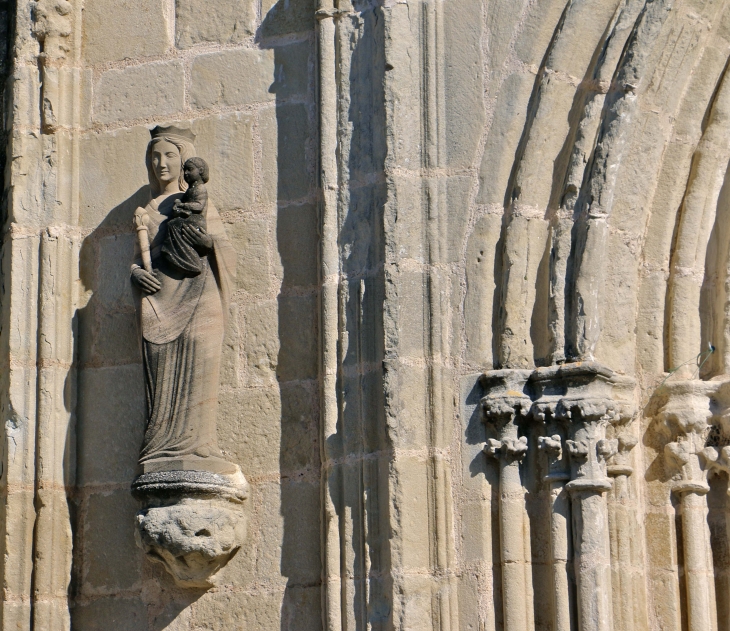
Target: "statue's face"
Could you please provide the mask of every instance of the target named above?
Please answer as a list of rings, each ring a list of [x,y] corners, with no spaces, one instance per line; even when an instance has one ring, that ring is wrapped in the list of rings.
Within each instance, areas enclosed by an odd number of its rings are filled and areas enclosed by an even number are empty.
[[[155,144],[151,152],[153,170],[158,180],[163,187],[169,183],[179,179],[181,168],[181,159],[179,151],[175,145],[163,140]]]

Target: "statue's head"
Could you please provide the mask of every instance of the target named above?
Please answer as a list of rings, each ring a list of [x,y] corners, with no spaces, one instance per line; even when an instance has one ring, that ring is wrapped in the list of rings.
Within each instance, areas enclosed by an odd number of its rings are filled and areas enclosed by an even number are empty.
[[[148,145],[145,158],[150,186],[153,196],[159,195],[169,182],[176,180],[179,190],[183,191],[187,189],[187,185],[184,179],[183,166],[186,161],[195,156],[194,140],[195,136],[190,129],[172,126],[158,126],[151,130],[151,139]]]

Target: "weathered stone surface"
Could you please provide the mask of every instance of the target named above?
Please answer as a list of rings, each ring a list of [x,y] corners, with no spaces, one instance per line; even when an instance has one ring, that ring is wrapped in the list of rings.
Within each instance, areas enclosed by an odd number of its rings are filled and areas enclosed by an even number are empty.
[[[145,552],[149,558],[164,565],[174,578],[177,584],[183,587],[206,588],[213,584],[213,574],[226,564],[245,538],[245,522],[242,517],[240,508],[227,502],[212,503],[201,499],[186,499],[171,506],[151,507],[140,512],[137,516],[137,543]]]
[[[151,116],[168,116],[182,110],[184,106],[184,71],[181,62],[159,62],[105,71],[94,88],[94,120],[101,123],[106,123],[143,118]]]
[[[109,493],[96,493],[91,495],[85,508],[87,513],[88,535],[83,569],[86,588],[91,594],[102,594],[111,590],[124,590],[132,588],[138,584],[142,577],[142,557],[135,549],[135,534],[134,515],[138,508],[137,503],[125,489]],[[108,546],[107,541],[115,541],[115,546]]]
[[[123,60],[163,55],[171,46],[168,24],[168,12],[166,4],[163,0],[154,0],[150,2],[139,0],[128,0],[120,2],[102,0],[90,4],[84,7],[84,39],[83,48],[86,61],[90,64],[98,64]]]
[[[239,106],[271,100],[275,97],[269,89],[275,78],[273,51],[243,49],[199,55],[194,59],[191,71],[190,101],[193,108],[200,109]]]
[[[302,105],[278,105],[275,110],[268,109],[261,113],[261,129],[263,148],[264,200],[284,202],[290,200],[299,200],[309,193],[310,177],[307,161],[307,144],[309,123],[307,109]]]
[[[318,234],[317,209],[312,205],[298,205],[278,210],[276,225],[276,233],[277,249],[279,254],[283,288],[300,287],[311,287],[316,285],[318,277],[317,264],[317,257],[319,238]]]
[[[196,135],[196,150],[208,163],[212,177],[208,185],[209,194],[219,211],[223,213],[233,210],[247,209],[252,205],[254,198],[254,188],[255,168],[252,129],[254,123],[251,116],[240,113],[235,113],[194,120],[192,128]]]
[[[128,156],[138,151],[148,141],[149,133],[143,126],[103,133],[88,133],[83,135],[79,141],[81,146],[80,193],[80,223],[86,228],[95,228],[103,222],[107,226],[112,223],[117,230],[129,225],[134,208],[142,202],[142,198],[149,195],[146,180],[146,170],[143,161],[131,161]]]
[[[144,382],[140,364],[133,365],[104,368],[88,368],[80,371],[79,384],[81,391],[104,392],[104,397],[84,397],[79,407],[79,419],[77,428],[78,442],[78,479],[80,485],[118,483],[131,483],[137,464],[138,452],[144,429]]]
[[[409,629],[640,631],[727,631],[728,533],[730,318],[727,314],[729,79],[723,75],[730,53],[728,0],[619,0],[318,2],[314,0],[120,1],[20,0],[0,5],[0,33],[14,39],[0,51],[3,239],[0,272],[0,465],[0,524],[4,537],[2,628],[146,631]],[[182,194],[178,172],[193,153],[208,164],[207,195],[222,218],[204,217],[220,248],[205,300],[180,300],[175,307],[214,309],[195,323],[195,342],[182,353],[188,327],[158,345],[134,312],[140,301],[130,285],[130,263],[144,228],[161,243],[174,234],[133,220],[154,215],[159,192]],[[139,448],[158,430],[150,420],[167,402],[160,425],[180,423],[195,448],[138,467]],[[159,125],[178,140],[144,161],[150,128]],[[245,472],[252,485],[222,483],[205,467]],[[168,566],[150,564],[133,540],[139,512],[139,542]],[[154,314],[168,333],[174,320],[164,308]],[[196,432],[202,424],[212,438],[201,449]],[[205,378],[204,393],[185,398]]]
[[[197,44],[208,43],[224,44],[241,42],[252,35],[255,30],[256,12],[256,3],[252,0],[246,0],[242,2],[226,1],[213,4],[198,0],[177,0],[175,4],[176,45],[180,48],[188,48]]]
[[[79,605],[73,611],[73,622],[81,628],[91,631],[103,631],[112,628],[122,631],[137,631],[146,625],[147,613],[144,603],[139,598],[123,598],[112,596],[96,598],[90,602]]]
[[[316,8],[313,0],[262,0],[261,6],[262,18],[261,32],[266,38],[298,32],[305,32],[313,30],[315,26],[314,15]]]
[[[269,245],[271,238],[270,233],[271,229],[269,221],[258,219],[236,222],[228,231],[232,242],[238,253],[237,276],[240,280],[239,287],[253,296],[265,296],[270,293],[271,281],[271,265],[269,259]]]

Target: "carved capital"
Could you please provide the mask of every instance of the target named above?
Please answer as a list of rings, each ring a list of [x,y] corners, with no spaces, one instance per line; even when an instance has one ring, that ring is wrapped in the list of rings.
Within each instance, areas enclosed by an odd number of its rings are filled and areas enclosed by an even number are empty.
[[[724,421],[730,408],[730,381],[719,381],[687,380],[664,384],[654,397],[654,420],[650,428],[666,441],[663,452],[666,471],[672,478],[672,491],[680,495],[689,493],[702,494],[709,492],[707,477],[710,469],[722,469],[725,460],[721,449],[707,444],[714,427],[720,434],[725,426]]]
[[[558,433],[551,436],[542,436],[538,438],[538,448],[546,454],[549,468],[549,472],[545,479],[549,481],[562,481],[570,479],[570,474],[562,446],[562,438]]]
[[[700,456],[701,461],[707,471],[723,472],[730,475],[730,446],[713,446],[705,447]],[[730,488],[728,488],[728,493],[730,496]]]
[[[707,481],[707,470],[703,457],[705,439],[701,434],[694,432],[679,437],[677,441],[666,444],[664,451],[665,458],[669,472],[673,473],[673,481],[672,490],[679,495],[686,493],[706,494],[710,490]]]
[[[485,420],[496,425],[504,424],[512,421],[518,416],[525,416],[530,407],[531,402],[529,398],[512,396],[500,397],[493,397],[484,397],[481,402]]]
[[[498,427],[513,422],[517,416],[526,416],[532,404],[532,400],[525,392],[525,387],[531,371],[517,370],[498,370],[483,374],[480,380],[487,393],[481,400],[481,406],[485,421],[494,424]]]
[[[557,417],[563,419],[576,423],[602,423],[615,422],[620,419],[620,405],[616,402],[608,398],[572,397],[567,397],[560,400],[557,406],[556,413]]]
[[[528,442],[527,437],[523,436],[516,439],[510,438],[505,438],[501,440],[489,439],[484,447],[484,451],[487,455],[499,460],[505,464],[509,464],[521,461],[527,453],[528,447]]]
[[[616,448],[614,454],[607,458],[607,471],[608,475],[614,477],[622,475],[630,476],[633,472],[633,468],[630,461],[631,457],[630,453],[639,441],[633,434],[623,433],[616,440]]]
[[[591,491],[601,493],[611,489],[611,483],[606,474],[606,461],[616,453],[618,445],[616,440],[605,439],[605,425],[595,424],[594,425],[580,428],[574,434],[576,438],[565,441],[570,455],[571,471],[571,480],[566,487],[571,491]]]

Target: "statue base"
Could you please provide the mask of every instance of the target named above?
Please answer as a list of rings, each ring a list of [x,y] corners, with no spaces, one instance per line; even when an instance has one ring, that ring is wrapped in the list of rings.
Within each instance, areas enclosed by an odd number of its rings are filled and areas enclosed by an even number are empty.
[[[137,529],[135,534],[138,546],[143,549],[151,561],[161,563],[181,587],[206,589],[215,585],[215,575],[237,552],[245,538],[246,526],[243,504],[249,493],[248,483],[238,468],[233,465],[236,473],[229,475],[191,470],[163,471],[141,474],[132,484],[132,494],[144,504],[136,518]]]

